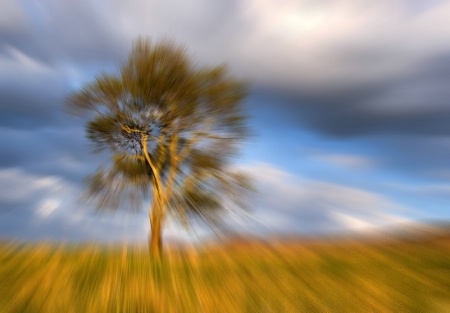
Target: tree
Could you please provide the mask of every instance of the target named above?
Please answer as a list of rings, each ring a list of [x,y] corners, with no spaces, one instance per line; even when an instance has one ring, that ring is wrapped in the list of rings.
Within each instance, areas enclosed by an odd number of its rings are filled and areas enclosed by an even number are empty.
[[[176,218],[183,226],[188,227],[194,219],[199,218],[213,226],[219,221],[224,208],[231,203],[244,208],[244,194],[251,189],[245,176],[231,169],[231,159],[238,151],[239,145],[248,133],[242,103],[246,93],[246,85],[229,74],[225,66],[199,68],[189,59],[185,49],[169,41],[163,41],[154,45],[149,40],[139,39],[134,45],[127,61],[113,74],[102,74],[79,90],[69,96],[67,104],[70,113],[86,118],[86,135],[93,145],[94,152],[109,151],[111,158],[107,167],[100,167],[96,173],[86,178],[87,187],[83,199],[93,201],[99,210],[116,210],[121,207],[138,208],[149,198],[151,202],[149,213],[151,231],[149,241],[149,251],[160,258],[162,250],[162,229],[168,216]]]

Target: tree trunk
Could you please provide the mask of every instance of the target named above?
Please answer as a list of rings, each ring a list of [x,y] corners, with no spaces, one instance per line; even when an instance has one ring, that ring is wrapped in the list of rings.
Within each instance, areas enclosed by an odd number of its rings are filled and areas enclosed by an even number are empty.
[[[155,259],[161,260],[162,256],[162,229],[163,217],[162,210],[165,204],[165,201],[163,195],[163,191],[160,174],[157,170],[148,153],[147,148],[147,143],[148,135],[143,133],[141,143],[146,160],[151,169],[155,179],[153,189],[154,198],[152,202],[150,216],[150,225],[151,229],[149,241],[149,251],[151,256],[157,258]]]
[[[161,260],[162,256],[162,218],[160,213],[156,206],[153,203],[150,214],[150,226],[151,228],[149,238],[149,252],[152,257]]]

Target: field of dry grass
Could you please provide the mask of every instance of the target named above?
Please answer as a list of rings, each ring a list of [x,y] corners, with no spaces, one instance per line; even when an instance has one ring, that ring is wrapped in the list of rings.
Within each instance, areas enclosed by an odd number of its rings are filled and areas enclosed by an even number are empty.
[[[53,245],[45,244],[33,245],[3,242],[0,246],[0,312],[74,312],[318,312],[450,312],[450,234],[416,237],[405,240],[374,240],[365,242],[348,239],[331,241],[319,240],[300,241],[292,240],[268,244],[256,241],[240,242],[194,250],[171,250],[165,256],[163,264],[153,262],[144,247],[86,245]]]

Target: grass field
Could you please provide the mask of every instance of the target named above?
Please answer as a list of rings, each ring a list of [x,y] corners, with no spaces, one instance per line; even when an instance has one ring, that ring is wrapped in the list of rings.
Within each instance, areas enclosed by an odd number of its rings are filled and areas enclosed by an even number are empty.
[[[416,237],[405,240],[375,240],[364,242],[348,239],[333,240],[281,241],[269,245],[257,241],[239,242],[205,248],[201,250],[171,250],[166,253],[163,264],[152,262],[145,248],[90,245],[31,245],[3,242],[0,246],[0,312],[74,312],[326,312],[450,312],[450,234]]]

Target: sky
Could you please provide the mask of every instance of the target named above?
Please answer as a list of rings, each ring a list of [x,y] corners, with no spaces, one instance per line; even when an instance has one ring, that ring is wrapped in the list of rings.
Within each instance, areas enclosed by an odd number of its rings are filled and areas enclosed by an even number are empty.
[[[230,215],[226,222],[229,229],[261,235],[284,234],[305,235],[374,230],[393,225],[407,225],[425,221],[448,221],[450,217],[450,29],[450,1],[430,0],[217,0],[171,0],[161,1],[141,0],[57,1],[0,0],[0,239],[86,241],[145,241],[149,230],[148,212],[130,213],[125,209],[114,215],[100,214],[80,205],[78,200],[83,188],[83,178],[92,173],[106,160],[104,155],[93,155],[84,136],[84,121],[64,114],[64,101],[68,94],[91,80],[101,71],[112,72],[127,58],[136,37],[147,37],[156,42],[167,37],[186,46],[195,64],[206,65],[227,64],[233,75],[251,82],[250,94],[244,103],[253,135],[242,147],[241,154],[234,165],[251,176],[258,191],[250,201],[251,214],[240,216]],[[202,226],[195,233],[187,234],[170,222],[163,235],[168,239],[180,240],[210,236]]]

